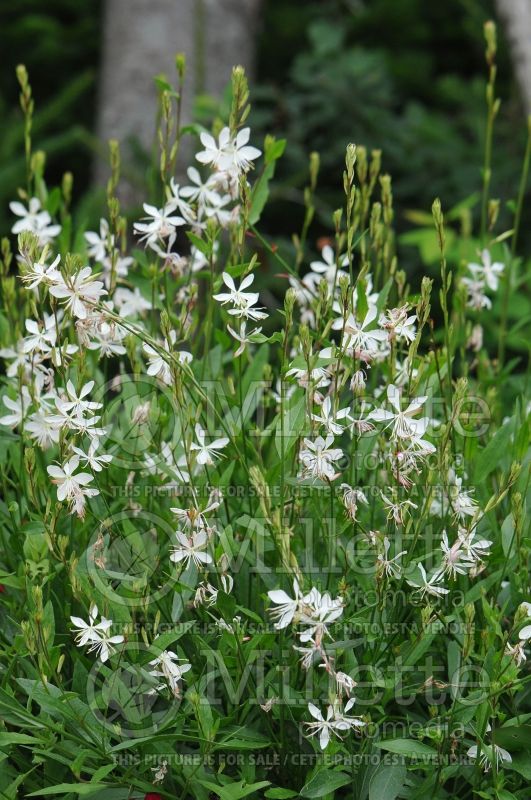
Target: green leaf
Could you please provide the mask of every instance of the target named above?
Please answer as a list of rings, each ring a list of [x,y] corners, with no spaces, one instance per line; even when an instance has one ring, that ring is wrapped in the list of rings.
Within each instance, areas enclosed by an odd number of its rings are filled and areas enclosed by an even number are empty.
[[[160,634],[152,643],[151,650],[156,653],[161,653],[178,640],[194,626],[195,622],[191,620],[186,622],[181,622],[176,630]]]
[[[502,546],[504,554],[508,559],[515,553],[515,541],[516,543],[514,519],[511,513],[505,519],[501,527],[502,541]]]
[[[398,739],[392,739],[385,741],[375,742],[375,746],[381,749],[409,757],[422,759],[426,756],[437,756],[437,750],[419,741],[412,739]]]
[[[474,477],[476,485],[481,484],[485,479],[496,467],[507,454],[507,447],[514,428],[514,420],[512,417],[500,428],[489,442],[486,447],[479,452],[476,462],[476,467]]]
[[[269,195],[269,182],[274,175],[275,167],[275,163],[273,162],[266,166],[257,182],[255,184],[252,195],[251,207],[249,217],[249,224],[254,225],[258,221],[265,206]]]
[[[301,397],[292,404],[286,403],[284,409],[284,426],[283,431],[280,418],[278,419],[275,437],[275,444],[278,455],[285,458],[297,440],[304,427],[306,406],[304,397]],[[284,449],[282,449],[282,432],[284,435]]]
[[[493,741],[498,745],[503,747],[511,752],[521,749],[526,749],[531,753],[531,725],[513,725],[495,729],[493,736]]]
[[[34,737],[22,733],[8,732],[0,732],[0,747],[5,747],[14,744],[42,744],[39,740]]]
[[[531,781],[531,755],[528,753],[524,753],[513,757],[511,763],[504,763],[504,769],[512,769],[516,771],[529,781]]]
[[[369,788],[369,800],[395,800],[404,785],[407,774],[407,769],[405,765],[398,764],[386,765],[385,764],[380,766],[371,781]]]
[[[247,784],[244,782],[228,784],[224,786],[219,786],[211,782],[199,780],[198,783],[218,795],[223,800],[239,800],[252,794],[260,789],[270,785],[270,781],[262,781],[252,784]]]
[[[321,769],[305,785],[300,792],[300,796],[304,798],[320,798],[345,785],[351,782],[352,778],[344,772],[340,772],[329,769]]]
[[[8,573],[0,572],[0,584],[11,587],[11,588],[22,589],[25,587],[25,578],[19,577],[12,573]]]
[[[40,796],[46,796],[64,794],[72,792],[80,796],[87,796],[103,789],[110,788],[108,785],[99,783],[62,783],[54,786],[45,788],[28,794],[27,797]]]
[[[287,800],[288,798],[297,797],[299,793],[291,790],[275,787],[270,789],[269,789],[264,793],[264,797],[270,800]]]
[[[265,161],[266,165],[262,173],[253,187],[249,224],[254,225],[259,220],[268,198],[269,194],[269,182],[273,178],[275,170],[275,163],[283,154],[286,144],[286,140],[275,140],[270,137],[266,137],[265,152]]]

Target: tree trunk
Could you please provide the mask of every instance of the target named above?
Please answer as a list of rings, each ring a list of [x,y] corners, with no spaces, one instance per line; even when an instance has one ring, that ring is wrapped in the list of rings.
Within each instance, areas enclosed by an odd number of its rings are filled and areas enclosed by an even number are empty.
[[[184,52],[187,60],[187,77],[183,102],[182,124],[190,123],[194,95],[199,92],[219,96],[230,79],[232,66],[241,64],[252,73],[255,35],[259,14],[260,0],[105,0],[102,62],[98,117],[98,135],[103,142],[116,137],[122,144],[125,175],[128,165],[132,168],[131,154],[136,146],[149,153],[155,140],[156,110],[156,89],[153,79],[155,75],[163,73],[173,80],[175,76],[175,53]],[[105,160],[101,157],[96,164],[96,180],[100,185],[109,172]],[[130,184],[122,198],[131,201],[139,198]]]
[[[520,88],[523,104],[527,114],[531,114],[531,0],[496,0],[497,10],[504,24],[518,83]]]

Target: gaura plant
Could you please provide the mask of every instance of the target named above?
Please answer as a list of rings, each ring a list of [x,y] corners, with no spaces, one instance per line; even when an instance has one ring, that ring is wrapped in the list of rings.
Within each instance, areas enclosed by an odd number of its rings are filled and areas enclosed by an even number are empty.
[[[86,231],[70,212],[72,177],[50,190],[44,180],[44,154],[32,149],[32,93],[24,67],[18,70],[25,123],[27,186],[11,204],[14,236],[3,239],[1,338],[5,376],[2,393],[2,551],[1,792],[3,797],[85,796],[100,800],[148,797],[236,800],[243,798],[525,798],[531,773],[528,650],[531,631],[525,495],[529,484],[529,414],[523,398],[526,381],[512,309],[525,284],[525,261],[516,254],[531,146],[528,142],[511,229],[497,231],[499,203],[490,197],[491,132],[498,101],[494,99],[495,32],[488,24],[488,132],[478,235],[472,234],[470,201],[446,221],[438,199],[431,210],[441,276],[424,275],[414,288],[396,248],[391,178],[381,172],[381,153],[349,144],[343,173],[344,207],[333,213],[330,236],[317,250],[313,232],[320,158],[312,153],[301,231],[280,247],[259,225],[284,140],[255,141],[246,122],[250,108],[243,69],[233,69],[230,117],[208,130],[179,127],[184,60],[177,58],[178,88],[160,77],[160,192],[131,227],[118,202],[119,147],[111,142],[111,175],[99,231]],[[195,136],[196,156],[187,170],[177,167],[182,136]]]

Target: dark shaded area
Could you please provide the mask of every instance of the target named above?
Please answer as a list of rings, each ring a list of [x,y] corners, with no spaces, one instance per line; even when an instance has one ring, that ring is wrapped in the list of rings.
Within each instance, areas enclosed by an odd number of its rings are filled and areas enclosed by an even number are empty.
[[[308,152],[315,148],[321,155],[320,197],[327,202],[322,219],[341,203],[340,182],[345,146],[350,141],[383,150],[383,170],[392,174],[394,193],[399,211],[397,222],[401,227],[401,211],[411,208],[430,209],[434,196],[442,196],[446,209],[480,189],[485,107],[485,68],[483,23],[494,15],[493,3],[482,0],[448,0],[443,4],[426,3],[421,0],[334,1],[304,5],[284,0],[268,0],[259,52],[254,124],[288,137],[288,148],[277,177],[290,182],[283,185],[280,194],[293,200],[293,189],[305,185]],[[503,101],[495,132],[493,196],[510,197],[515,194],[525,139],[525,124],[502,31],[499,27],[498,92]],[[287,210],[279,203],[269,224],[278,231]]]
[[[446,209],[479,189],[481,177],[485,76],[483,22],[495,13],[492,0],[448,0],[442,5],[419,0],[331,0],[303,3],[296,0],[264,0],[261,34],[257,43],[257,67],[251,120],[256,140],[269,130],[288,138],[288,147],[279,168],[273,193],[276,201],[263,220],[267,228],[279,236],[288,235],[300,225],[302,189],[306,182],[308,152],[317,150],[321,157],[318,216],[323,232],[329,228],[331,211],[342,203],[341,178],[345,145],[352,141],[383,150],[383,170],[392,174],[400,229],[405,208],[429,209],[434,196],[442,196]],[[0,8],[0,46],[4,63],[0,78],[0,222],[5,230],[8,221],[7,204],[24,180],[22,121],[18,106],[18,87],[13,70],[21,60],[28,69],[37,106],[33,134],[35,146],[48,152],[47,180],[51,185],[59,182],[66,167],[74,172],[74,197],[78,204],[89,188],[92,156],[98,144],[94,137],[101,24],[101,0],[80,3],[75,0],[13,0]],[[498,92],[504,103],[496,125],[492,195],[503,197],[514,196],[524,139],[524,121],[502,33],[499,29]],[[139,155],[139,168],[144,172],[146,163]]]
[[[95,145],[93,135],[96,113],[97,75],[100,48],[101,0],[88,0],[82,3],[74,0],[13,0],[0,4],[0,51],[2,55],[2,69],[0,73],[0,189],[0,223],[5,230],[8,220],[7,202],[15,196],[17,186],[24,184],[24,170],[22,118],[18,105],[19,89],[15,74],[16,65],[23,62],[28,70],[36,108],[33,130],[34,149],[43,149],[47,155],[47,179],[50,185],[59,183],[66,168],[74,173],[74,195],[77,199],[85,192],[90,182],[92,154]]]

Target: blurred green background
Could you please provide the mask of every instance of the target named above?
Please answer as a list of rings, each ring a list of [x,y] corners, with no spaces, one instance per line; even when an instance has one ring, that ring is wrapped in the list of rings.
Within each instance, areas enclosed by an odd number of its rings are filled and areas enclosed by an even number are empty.
[[[278,171],[275,187],[276,203],[264,223],[279,235],[297,229],[297,207],[301,208],[301,190],[307,179],[307,154],[313,149],[321,153],[320,212],[323,222],[341,202],[341,175],[345,144],[352,141],[383,150],[383,169],[393,175],[399,229],[404,223],[404,213],[411,208],[429,210],[434,196],[442,196],[446,209],[479,189],[481,177],[485,73],[483,22],[495,14],[491,0],[447,0],[443,3],[430,3],[425,0],[332,0],[302,3],[297,0],[264,0],[258,39],[251,122],[256,140],[268,130],[288,138],[288,148]],[[101,45],[102,9],[100,0],[13,0],[0,8],[0,47],[3,64],[0,79],[0,221],[5,231],[8,221],[7,204],[23,181],[22,121],[18,106],[18,87],[13,70],[21,60],[27,65],[36,103],[34,144],[48,153],[47,181],[57,183],[66,168],[74,172],[76,203],[87,197],[90,187],[92,157],[98,145],[95,135],[98,69]],[[524,144],[524,119],[503,34],[499,25],[498,94],[504,99],[497,123],[492,195],[514,197]],[[286,230],[286,203],[290,206],[290,229]]]

